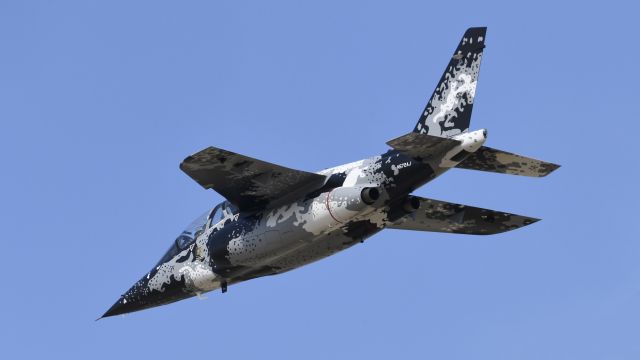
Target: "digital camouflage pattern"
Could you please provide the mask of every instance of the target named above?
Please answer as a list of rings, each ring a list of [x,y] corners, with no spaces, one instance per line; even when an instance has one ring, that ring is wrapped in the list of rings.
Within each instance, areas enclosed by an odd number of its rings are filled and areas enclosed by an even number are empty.
[[[466,32],[414,132],[390,141],[391,150],[376,156],[312,173],[291,169],[213,147],[208,148],[186,158],[179,167],[204,188],[216,190],[227,199],[196,220],[181,233],[155,267],[135,284],[105,313],[103,317],[127,313],[165,304],[218,289],[225,293],[229,285],[263,276],[280,274],[339,252],[361,242],[385,228],[468,234],[493,234],[511,230],[534,223],[537,219],[496,211],[413,196],[413,191],[454,167],[536,176],[544,176],[558,166],[483,147],[487,134],[485,130],[468,132],[469,118],[473,102],[486,28],[472,28]]]
[[[210,147],[186,158],[180,165],[181,169],[202,186],[206,189],[214,189],[235,204],[242,210],[250,210],[264,207],[275,201],[285,203],[290,199],[294,199],[298,196],[316,189],[326,181],[325,177],[317,174],[291,169],[252,158],[229,151],[212,147]]]
[[[542,177],[547,175],[558,168],[559,165],[554,164],[495,149],[483,146],[477,151],[469,156],[455,167],[461,168],[508,174],[536,177]]]
[[[483,52],[485,47],[486,27],[469,28],[463,36],[426,107],[414,129],[414,132],[437,136],[449,137],[459,134],[468,130],[470,123],[471,115]]]
[[[487,235],[500,233],[516,229],[537,222],[539,219],[485,209],[424,198],[419,198],[421,205],[419,209],[413,213],[404,217],[396,223],[388,225],[387,228],[396,229],[417,230],[435,232],[442,232],[475,235]]]

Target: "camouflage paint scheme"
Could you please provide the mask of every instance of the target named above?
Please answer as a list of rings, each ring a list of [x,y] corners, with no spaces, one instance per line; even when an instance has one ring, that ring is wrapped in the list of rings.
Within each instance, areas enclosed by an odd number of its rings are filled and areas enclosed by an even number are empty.
[[[519,155],[483,146],[478,151],[467,157],[464,161],[457,165],[457,167],[466,169],[488,171],[507,174],[528,176],[535,177],[543,177],[555,170],[560,166],[558,165],[529,158]]]
[[[180,165],[181,169],[206,189],[213,189],[228,199],[198,219],[179,236],[156,266],[124,294],[102,317],[113,316],[169,303],[221,288],[224,293],[228,285],[267,275],[280,274],[339,252],[361,242],[385,228],[480,235],[500,233],[531,224],[538,219],[501,212],[417,197],[410,194],[416,189],[454,167],[530,176],[543,176],[556,169],[556,165],[484,147],[487,134],[485,130],[468,132],[486,28],[470,28],[464,35],[443,76],[413,132],[388,142],[392,149],[380,155],[313,173],[291,169],[217,148],[210,147],[186,158]]]

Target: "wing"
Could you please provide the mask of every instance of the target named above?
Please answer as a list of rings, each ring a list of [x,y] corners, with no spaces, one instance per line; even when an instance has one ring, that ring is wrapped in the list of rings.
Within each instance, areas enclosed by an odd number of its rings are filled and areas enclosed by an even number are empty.
[[[397,229],[438,232],[480,235],[487,235],[510,231],[537,222],[538,219],[502,212],[424,198],[418,197],[420,201],[420,208],[413,213],[405,216],[386,228]]]
[[[464,160],[455,167],[459,168],[516,175],[536,177],[542,177],[549,174],[561,166],[559,165],[499,150],[483,146],[475,152],[471,154]]]
[[[180,164],[180,168],[189,176],[206,189],[212,189],[219,193],[242,211],[248,211],[278,206],[299,198],[321,187],[326,182],[326,177],[322,175],[296,170],[273,164],[214,147],[210,147],[188,157]]]

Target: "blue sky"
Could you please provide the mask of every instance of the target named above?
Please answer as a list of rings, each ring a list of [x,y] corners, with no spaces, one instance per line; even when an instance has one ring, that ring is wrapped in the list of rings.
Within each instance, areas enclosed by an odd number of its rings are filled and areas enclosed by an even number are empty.
[[[1,298],[0,344],[7,358],[171,358],[180,357],[236,358],[595,359],[638,359],[640,355],[640,232],[637,225],[638,177],[638,7],[613,0],[598,4],[550,2],[430,2],[164,1],[5,1],[0,4],[0,221],[3,231],[3,289]],[[311,171],[381,153],[387,140],[411,131],[465,28],[488,25],[487,43],[471,127],[489,129],[487,145],[562,164],[562,168],[547,178],[537,179],[454,170],[416,192],[423,196],[539,217],[544,221],[520,230],[487,238],[389,230],[345,252],[281,276],[259,279],[231,287],[228,294],[210,293],[207,300],[191,299],[149,311],[94,322],[130,285],[152,267],[184,225],[223,198],[201,188],[177,168],[182,158],[210,144],[299,169]]]

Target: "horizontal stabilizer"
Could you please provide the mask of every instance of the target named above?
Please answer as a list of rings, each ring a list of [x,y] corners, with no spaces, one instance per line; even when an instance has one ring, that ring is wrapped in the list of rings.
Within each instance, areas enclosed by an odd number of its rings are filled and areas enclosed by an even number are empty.
[[[386,143],[391,147],[404,153],[412,157],[424,160],[428,160],[433,156],[440,156],[452,149],[461,144],[461,142],[457,140],[436,136],[412,132],[389,141]]]
[[[180,164],[180,168],[188,175],[206,189],[212,189],[219,193],[241,210],[246,211],[261,209],[281,205],[295,200],[323,186],[327,178],[321,175],[284,167],[214,147],[210,147],[188,157]]]
[[[540,221],[538,219],[502,212],[430,199],[417,197],[420,201],[420,208],[413,213],[406,215],[386,228],[396,229],[464,234],[487,235],[500,233],[516,229]]]
[[[544,177],[560,167],[560,165],[554,164],[499,150],[483,146],[475,152],[471,154],[463,161],[455,166],[459,168],[516,175],[536,177]]]

